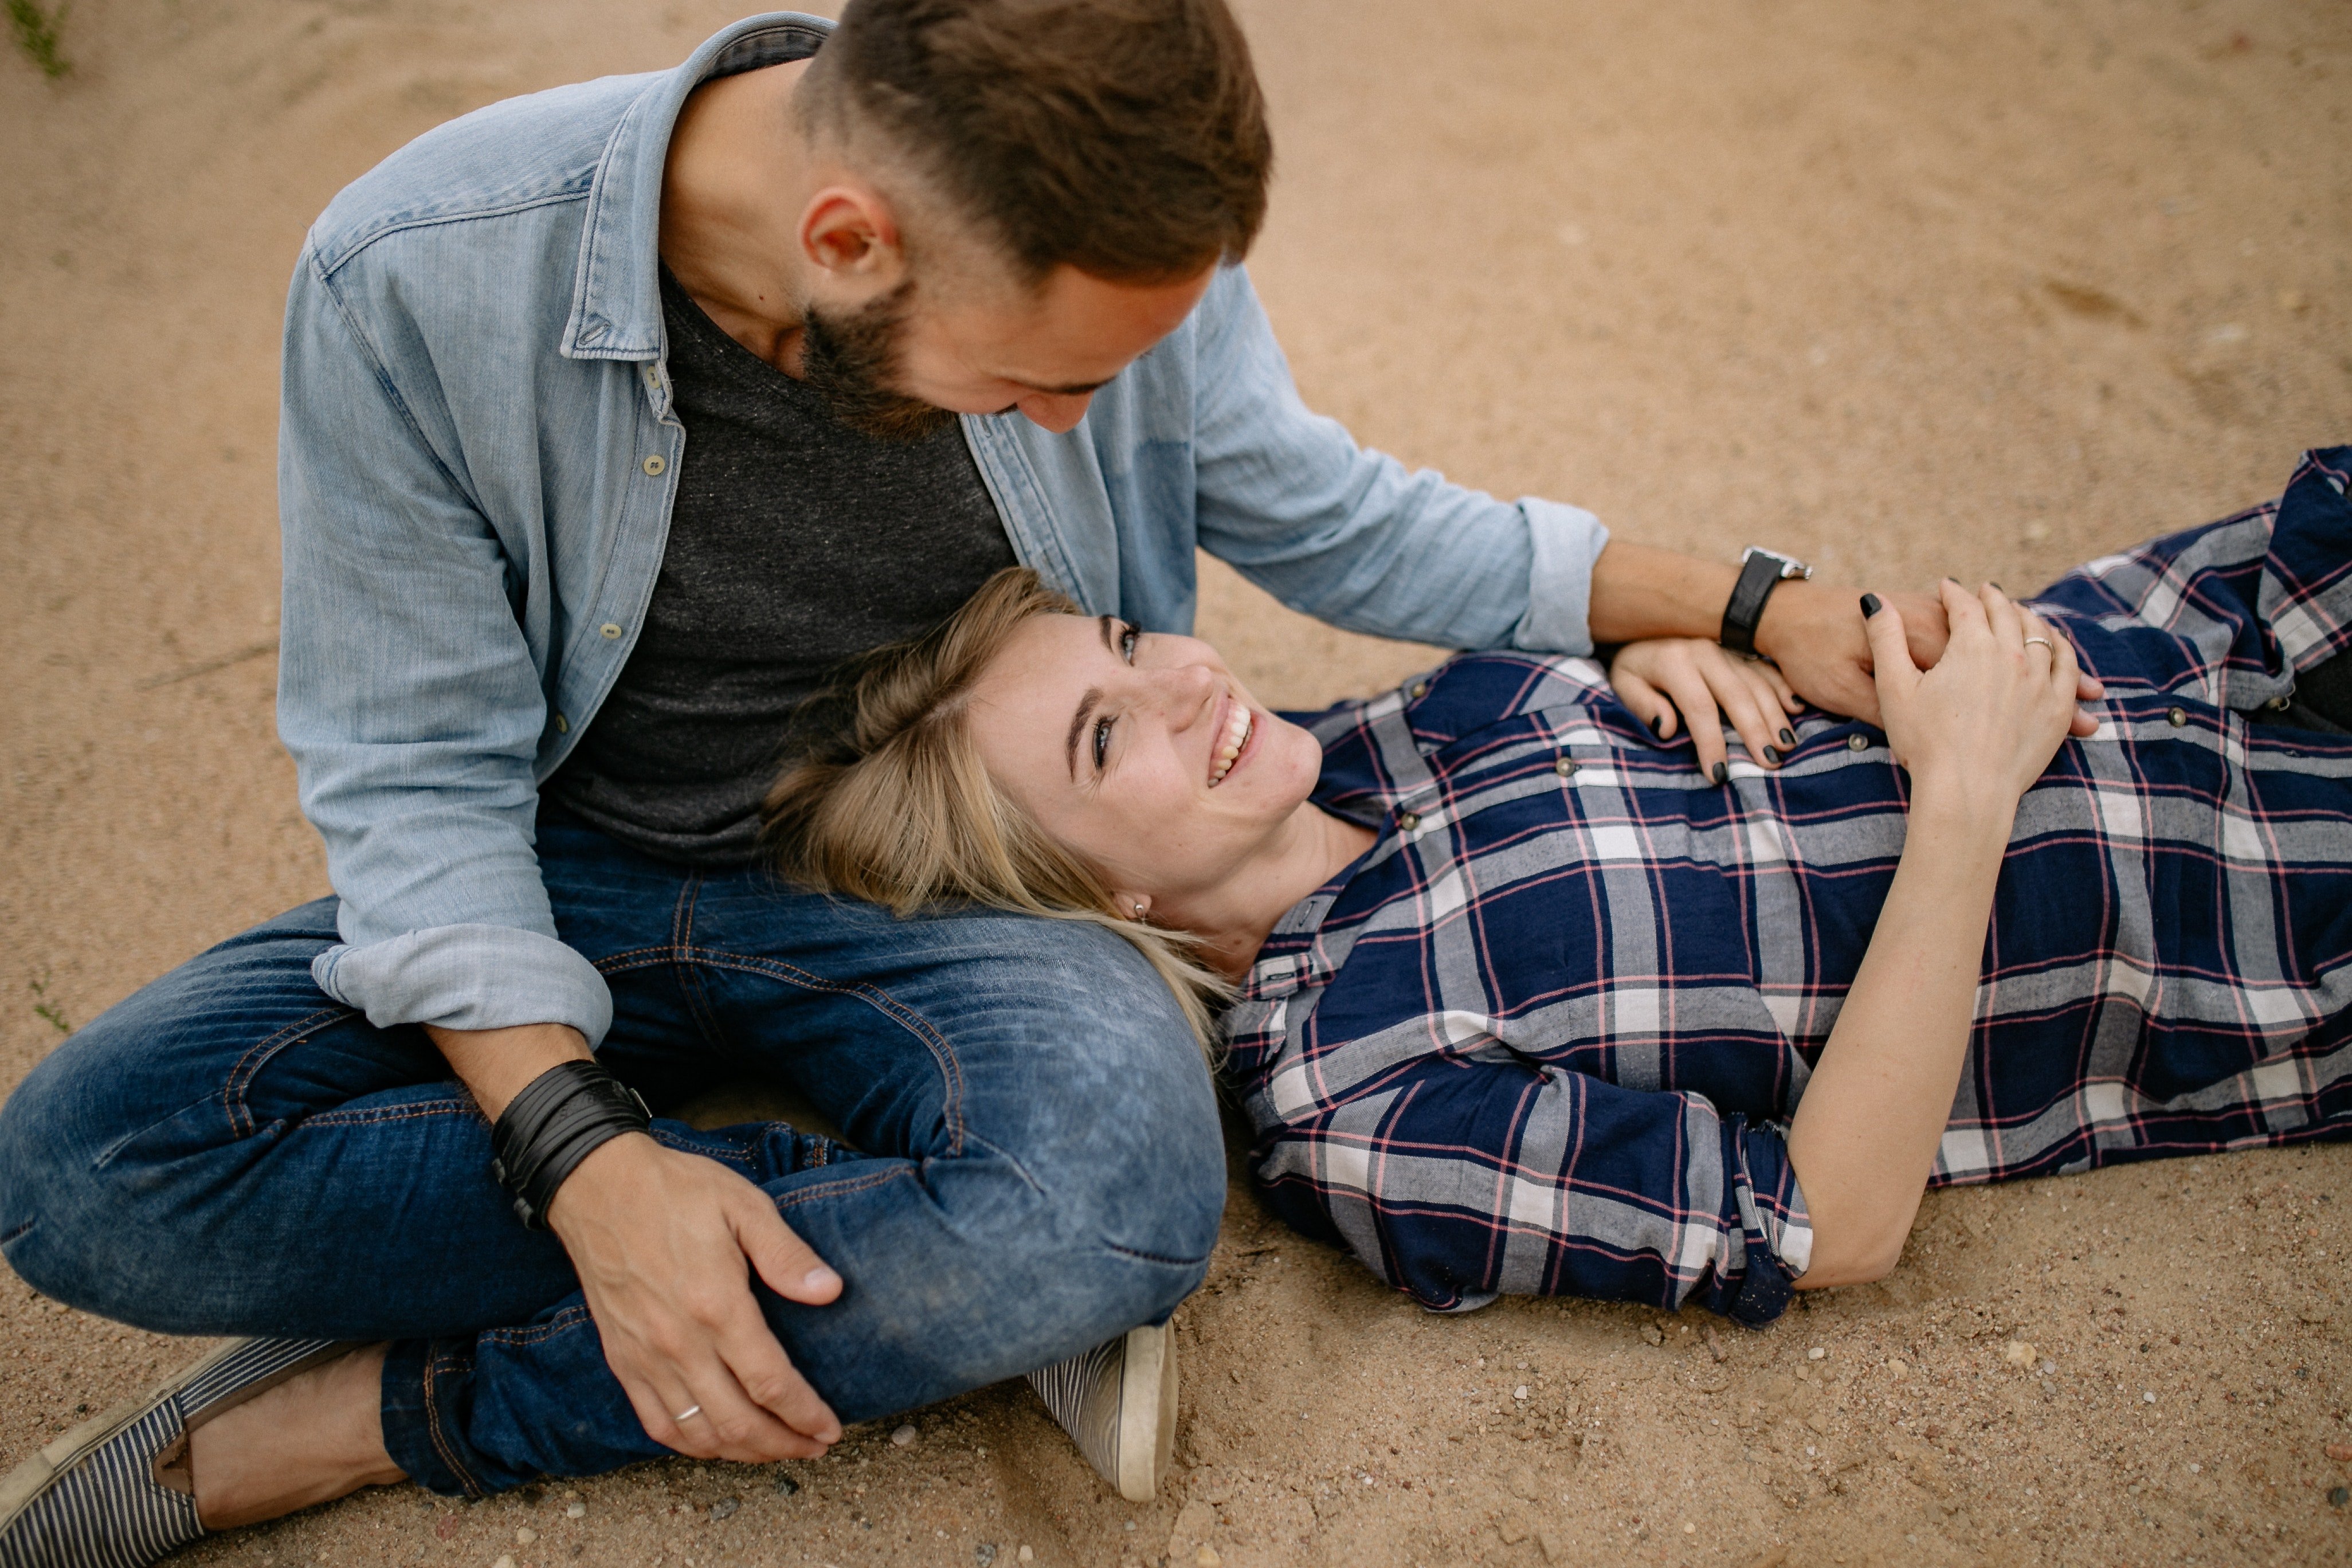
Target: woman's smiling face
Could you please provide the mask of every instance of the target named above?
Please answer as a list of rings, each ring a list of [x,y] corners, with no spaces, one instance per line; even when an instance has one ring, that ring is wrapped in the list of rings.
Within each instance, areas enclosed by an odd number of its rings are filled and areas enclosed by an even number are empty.
[[[1258,706],[1208,644],[1189,637],[1141,633],[1114,617],[1045,615],[1022,624],[975,686],[969,712],[971,732],[992,780],[1055,839],[1088,862],[1123,896],[1163,903],[1215,889],[1268,846],[1314,788],[1322,758],[1314,737]]]

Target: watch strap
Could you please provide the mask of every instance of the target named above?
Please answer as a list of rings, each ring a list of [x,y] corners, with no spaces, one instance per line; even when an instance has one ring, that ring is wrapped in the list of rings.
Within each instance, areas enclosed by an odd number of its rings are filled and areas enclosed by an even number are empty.
[[[1773,552],[1751,548],[1745,555],[1739,574],[1724,614],[1718,640],[1725,647],[1750,657],[1756,654],[1754,637],[1768,599],[1794,563]]]

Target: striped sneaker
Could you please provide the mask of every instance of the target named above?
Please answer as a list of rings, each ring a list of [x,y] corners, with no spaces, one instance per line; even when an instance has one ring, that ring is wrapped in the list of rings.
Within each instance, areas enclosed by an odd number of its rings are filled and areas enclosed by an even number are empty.
[[[1177,1375],[1174,1337],[1169,1325],[1146,1325],[1080,1354],[1028,1374],[1028,1380],[1056,1420],[1102,1477],[1131,1502],[1151,1502],[1171,1464],[1177,1411]]]
[[[68,1431],[17,1468],[0,1486],[0,1568],[143,1568],[206,1533],[197,1521],[186,1435],[205,1421],[354,1347],[319,1340],[243,1339],[222,1345],[142,1396]]]

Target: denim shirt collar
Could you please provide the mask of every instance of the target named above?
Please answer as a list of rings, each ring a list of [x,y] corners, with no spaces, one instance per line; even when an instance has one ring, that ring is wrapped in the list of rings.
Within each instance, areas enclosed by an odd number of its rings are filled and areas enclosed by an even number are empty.
[[[690,92],[708,79],[807,58],[816,53],[835,25],[823,17],[782,11],[745,19],[711,37],[676,69],[658,79],[625,111],[608,141],[593,178],[576,272],[572,306],[559,349],[565,358],[647,362],[660,358],[664,321],[658,291],[658,228],[667,153],[677,118]]]

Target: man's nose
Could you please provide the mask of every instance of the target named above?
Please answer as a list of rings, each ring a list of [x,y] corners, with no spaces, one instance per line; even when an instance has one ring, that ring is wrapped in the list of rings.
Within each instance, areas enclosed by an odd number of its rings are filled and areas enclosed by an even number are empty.
[[[1081,422],[1090,406],[1093,393],[1066,395],[1039,393],[1024,396],[1016,402],[1020,411],[1032,422],[1051,432],[1060,434],[1072,430]]]

